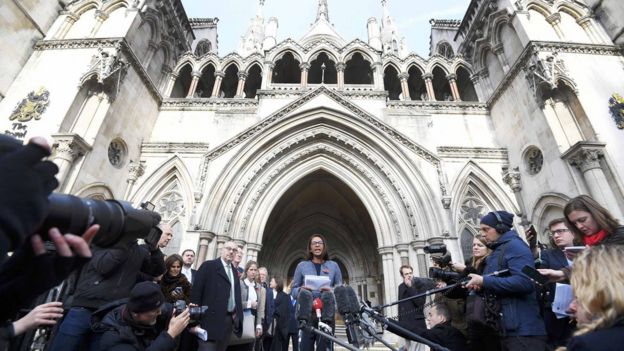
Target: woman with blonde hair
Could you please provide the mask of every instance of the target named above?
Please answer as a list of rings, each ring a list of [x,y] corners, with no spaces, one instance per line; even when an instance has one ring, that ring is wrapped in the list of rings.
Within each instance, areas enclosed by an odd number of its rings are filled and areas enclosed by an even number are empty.
[[[571,284],[576,298],[570,306],[571,311],[575,314],[578,324],[578,330],[568,344],[567,351],[574,351],[589,350],[596,351],[621,350],[624,344],[624,246],[618,245],[609,246],[599,245],[587,249],[575,259],[572,270]]]

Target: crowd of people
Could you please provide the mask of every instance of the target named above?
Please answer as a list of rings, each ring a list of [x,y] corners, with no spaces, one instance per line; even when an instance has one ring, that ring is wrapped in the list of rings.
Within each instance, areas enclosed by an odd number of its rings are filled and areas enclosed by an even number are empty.
[[[327,240],[322,234],[313,234],[306,243],[307,256],[298,264],[292,277],[277,277],[253,260],[245,262],[243,248],[232,240],[221,244],[218,258],[203,262],[195,269],[195,252],[191,249],[165,257],[162,250],[173,238],[172,227],[162,222],[141,244],[135,240],[103,249],[89,245],[99,230],[99,225],[90,226],[81,236],[62,234],[54,227],[45,234],[55,249],[49,252],[39,234],[34,234],[47,212],[47,197],[58,185],[54,177],[58,170],[52,162],[41,160],[51,152],[45,141],[35,139],[25,146],[0,135],[5,152],[0,158],[0,191],[6,203],[0,206],[0,317],[0,351],[5,350],[16,336],[41,326],[55,326],[47,350],[124,350],[293,351],[332,350],[334,343],[307,328],[300,329],[296,318],[297,298],[301,290],[308,290],[313,298],[321,297],[344,283],[339,265],[330,259]],[[514,215],[505,211],[490,212],[480,219],[479,234],[472,242],[473,256],[464,262],[448,262],[438,257],[431,263],[446,274],[418,278],[409,264],[399,268],[402,282],[398,287],[399,309],[398,324],[419,337],[406,339],[405,350],[424,350],[424,341],[436,343],[451,350],[618,350],[624,342],[624,229],[608,210],[585,194],[568,201],[562,216],[549,223],[550,247],[536,244],[535,231],[526,231],[527,242],[514,230]],[[70,286],[68,297],[62,302],[49,302],[34,306],[35,298],[63,281]],[[309,322],[314,328],[322,324],[335,331],[335,319],[321,321],[313,312]],[[33,308],[16,319],[20,309]],[[67,280],[70,274],[77,275],[77,279]]]

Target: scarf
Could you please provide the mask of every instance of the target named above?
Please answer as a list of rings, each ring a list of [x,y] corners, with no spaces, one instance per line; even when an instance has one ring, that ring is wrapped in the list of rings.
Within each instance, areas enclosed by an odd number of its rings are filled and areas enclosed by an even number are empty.
[[[584,242],[586,245],[593,246],[599,244],[602,240],[606,238],[607,234],[605,230],[603,229],[598,232],[592,235],[588,235],[584,236]]]

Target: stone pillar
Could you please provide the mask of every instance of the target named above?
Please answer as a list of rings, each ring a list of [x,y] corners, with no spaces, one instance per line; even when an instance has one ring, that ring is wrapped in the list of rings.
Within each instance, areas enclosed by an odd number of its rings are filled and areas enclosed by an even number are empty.
[[[492,52],[496,55],[503,68],[504,72],[508,72],[510,68],[509,64],[506,57],[505,57],[503,44],[501,43],[492,48]]]
[[[395,273],[395,267],[393,257],[394,259],[393,247],[382,247],[377,250],[381,256],[382,260],[382,265],[384,277],[384,284],[383,288],[384,294],[384,303],[396,301],[397,297],[398,285],[395,278],[398,274],[398,269]],[[396,306],[393,306],[393,310],[390,315],[396,314]]]
[[[395,249],[396,249],[400,257],[401,261],[401,265],[409,265],[409,244],[405,243],[401,244],[399,244],[395,245]]]
[[[374,89],[377,90],[384,90],[383,73],[383,67],[381,62],[374,62],[372,65],[373,70],[374,84]]]
[[[426,255],[423,249],[427,244],[424,240],[420,240],[416,241],[412,241],[410,244],[412,248],[416,253],[417,260],[416,265],[414,268],[414,275],[421,277],[427,277],[428,273]]]
[[[214,74],[216,78],[215,81],[211,95],[214,98],[219,97],[219,94],[222,80],[225,75],[225,73],[221,71],[218,71],[214,73]]]
[[[252,260],[258,262],[258,256],[260,251],[262,247],[262,245],[257,243],[247,243],[247,261],[251,261]]]
[[[485,69],[484,69],[478,74],[480,74],[481,80],[484,84],[483,85],[483,100],[486,101],[488,96],[493,92],[493,88],[489,79],[489,71]]]
[[[562,155],[561,157],[577,168],[582,174],[590,194],[594,199],[608,209],[617,218],[622,218],[622,212],[602,167],[600,161],[604,156],[604,143],[590,142],[578,142]]]
[[[409,75],[407,72],[403,72],[398,75],[398,76],[399,77],[401,86],[403,98],[402,100],[407,101],[411,100],[410,94],[409,93],[409,89],[407,81],[409,77]]]
[[[477,96],[480,101],[484,101],[485,99],[484,97],[485,95],[482,90],[482,83],[481,85],[479,74],[473,74],[469,77],[474,87],[477,94]]]
[[[192,75],[192,78],[187,95],[187,98],[192,98],[195,94],[198,83],[199,80],[201,76],[201,72],[197,71],[193,71],[191,75]]]
[[[436,99],[432,82],[433,77],[432,73],[426,73],[423,75],[423,79],[424,79],[428,97],[429,102],[430,101],[436,101]]]
[[[599,44],[604,42],[600,39],[600,36],[596,33],[594,25],[592,21],[592,17],[588,16],[584,16],[575,21],[583,28],[583,29],[592,43]]]
[[[109,17],[108,15],[100,10],[96,10],[95,15],[96,20],[95,24],[90,33],[89,37],[92,37],[96,35],[104,21]]]
[[[171,94],[177,78],[178,78],[178,74],[175,72],[171,72],[168,84],[164,92],[165,92],[164,96],[166,97],[170,97]]]
[[[261,89],[267,89],[270,85],[272,80],[272,76],[274,65],[271,61],[265,61],[264,64],[264,77],[261,84]]]
[[[69,30],[73,25],[79,18],[79,17],[72,13],[67,12],[63,14],[67,15],[66,16],[64,20],[59,29],[54,37],[54,39],[63,39]]]
[[[143,61],[143,65],[145,68],[149,67],[149,64],[154,55],[158,48],[158,44],[154,41],[150,39],[148,43],[148,50],[145,57]]]
[[[310,67],[310,64],[306,62],[304,62],[299,65],[299,66],[301,70],[301,81],[300,83],[302,88],[306,88],[307,86],[308,75],[308,71]]]
[[[451,89],[452,95],[454,101],[461,101],[461,99],[459,91],[457,85],[457,80],[456,82],[457,77],[456,74],[451,73],[446,76],[447,79],[449,83]]]
[[[58,179],[60,192],[67,192],[67,177],[74,165],[74,162],[91,150],[91,146],[80,136],[77,134],[62,134],[53,134],[52,137],[54,141],[53,144],[51,160],[58,166],[59,171],[56,177]]]
[[[123,199],[129,201],[130,195],[137,180],[144,174],[145,170],[145,165],[146,161],[134,162],[130,160],[129,168],[129,172],[127,180],[128,185],[124,194]]]
[[[546,17],[546,21],[551,25],[560,39],[565,40],[565,35],[562,30],[560,26],[561,20],[561,16],[558,12]]]
[[[339,91],[344,89],[344,71],[346,67],[345,63],[340,62],[336,64],[337,76],[337,83]]]
[[[216,245],[215,250],[214,257],[220,257],[222,246],[223,248],[224,243],[232,240],[233,239],[229,236],[225,235],[217,235]]]
[[[238,72],[238,79],[239,77],[236,95],[237,98],[244,98],[244,88],[246,79],[248,75],[247,72],[241,71],[243,72]]]
[[[521,224],[524,226],[529,223],[527,218],[527,214],[524,202],[521,193],[522,188],[521,183],[521,175],[518,167],[512,168],[505,166],[502,171],[503,182],[509,186],[513,193],[519,206],[520,212],[516,214],[522,219]]]
[[[200,234],[198,252],[196,262],[196,266],[199,266],[203,262],[209,259],[211,259],[214,257],[207,257],[208,248],[212,240],[214,239],[215,235],[214,233],[207,231],[200,231]]]

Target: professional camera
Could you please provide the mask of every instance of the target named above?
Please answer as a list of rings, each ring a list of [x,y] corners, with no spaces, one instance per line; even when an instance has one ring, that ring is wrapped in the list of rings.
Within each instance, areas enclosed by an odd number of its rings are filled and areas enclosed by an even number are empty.
[[[130,242],[140,238],[146,238],[147,243],[149,238],[156,238],[149,241],[158,241],[161,231],[157,226],[161,219],[159,214],[147,209],[147,205],[142,205],[141,209],[134,208],[131,203],[125,201],[111,200],[98,200],[87,198],[81,198],[70,195],[54,193],[48,197],[50,205],[48,214],[39,231],[45,241],[49,229],[55,227],[62,233],[71,233],[79,235],[86,231],[92,224],[99,224],[100,228],[92,243],[101,248],[115,247],[123,247]]]
[[[198,321],[201,319],[208,309],[208,306],[189,306],[189,317],[191,322]],[[185,300],[177,300],[174,304],[174,314],[177,315],[183,312],[187,307]]]
[[[460,273],[445,269],[436,267],[429,267],[429,278],[433,279],[442,280],[448,284],[457,282],[463,278],[464,276]]]
[[[439,253],[443,255],[446,255],[447,251],[446,245],[444,244],[432,244],[427,246],[426,245],[423,249],[423,250],[426,254],[430,254]]]

